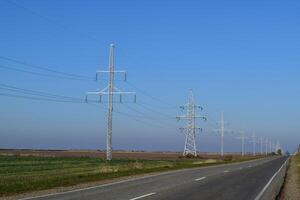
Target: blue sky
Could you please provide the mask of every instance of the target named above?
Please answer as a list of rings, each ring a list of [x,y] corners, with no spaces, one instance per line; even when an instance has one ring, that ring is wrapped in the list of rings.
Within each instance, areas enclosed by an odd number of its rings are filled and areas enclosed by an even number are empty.
[[[280,141],[284,149],[294,150],[300,141],[299,129],[300,109],[299,57],[300,53],[300,3],[296,1],[136,1],[62,1],[2,0],[0,4],[0,44],[0,56],[7,57],[59,71],[77,74],[93,79],[97,70],[102,69],[106,70],[108,61],[108,48],[110,43],[116,43],[116,69],[127,70],[128,76],[128,84],[117,80],[116,85],[125,90],[137,92],[137,104],[131,103],[117,104],[115,109],[123,114],[114,113],[114,130],[113,141],[114,149],[183,150],[184,135],[177,129],[185,122],[176,122],[175,116],[180,113],[178,106],[186,102],[189,88],[193,90],[196,101],[204,107],[203,114],[208,117],[208,122],[198,122],[205,130],[198,134],[197,140],[199,151],[219,151],[219,137],[211,131],[217,128],[216,123],[223,110],[228,129],[236,131],[245,130],[249,135],[254,131],[257,135]],[[1,111],[0,118],[0,148],[67,148],[104,149],[106,140],[106,104],[94,105],[79,103],[65,103],[38,101],[0,96]],[[105,87],[105,82],[67,80],[35,75],[6,69],[7,67],[47,74],[51,73],[39,70],[5,60],[0,59],[0,72],[1,84],[83,99],[86,91],[92,91]],[[240,142],[232,135],[227,135],[225,143],[225,151],[240,151]],[[13,93],[2,88],[0,93]],[[251,150],[250,143],[246,147]]]

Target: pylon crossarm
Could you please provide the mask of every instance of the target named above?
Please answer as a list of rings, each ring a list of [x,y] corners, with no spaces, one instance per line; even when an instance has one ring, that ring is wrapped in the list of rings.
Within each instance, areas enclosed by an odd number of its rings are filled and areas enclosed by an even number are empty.
[[[182,119],[192,119],[197,118],[198,119],[202,119],[206,121],[208,119],[206,117],[200,116],[191,116],[181,115],[183,116],[178,116],[175,118],[179,120]]]
[[[100,70],[96,71],[96,73],[108,73],[111,71],[105,70]],[[114,69],[114,73],[126,73],[126,71],[122,70],[117,70],[119,71],[115,70]]]
[[[207,121],[207,118],[203,116],[195,116],[195,118],[202,119],[205,121]]]
[[[195,104],[194,107],[200,109],[202,112],[203,108],[203,107],[199,105]]]
[[[175,118],[179,120],[183,118],[187,118],[187,116],[183,115],[182,116],[178,116]]]
[[[122,70],[114,70],[113,73],[120,73],[124,74],[124,81],[128,80],[127,79],[127,75],[126,71]],[[97,74],[105,73],[109,73],[112,71],[104,70],[100,70],[96,71],[96,79],[97,81],[100,75]]]
[[[116,95],[134,95],[137,93],[133,92],[109,92],[103,91],[105,92],[98,91],[100,92],[89,92],[85,94],[90,95],[107,95],[111,94]]]
[[[99,91],[95,91],[97,92],[87,92],[86,95],[98,95],[102,93]]]

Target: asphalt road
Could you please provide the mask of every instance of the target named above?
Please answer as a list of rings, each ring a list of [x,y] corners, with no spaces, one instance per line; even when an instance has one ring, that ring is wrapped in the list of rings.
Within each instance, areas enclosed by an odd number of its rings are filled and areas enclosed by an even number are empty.
[[[218,199],[239,200],[255,199],[255,198],[285,161],[288,157],[278,157],[260,160],[201,168],[183,170],[165,173],[108,184],[62,193],[48,195],[29,199],[40,200],[77,200],[81,199],[88,200],[135,200],[139,199],[148,200],[197,200],[205,199],[211,200]]]

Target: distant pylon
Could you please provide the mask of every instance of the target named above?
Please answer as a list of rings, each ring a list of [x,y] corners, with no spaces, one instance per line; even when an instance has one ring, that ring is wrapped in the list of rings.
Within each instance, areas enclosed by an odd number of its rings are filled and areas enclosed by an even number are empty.
[[[218,132],[220,132],[220,137],[221,135],[220,140],[221,138],[220,143],[221,143],[220,148],[220,155],[223,156],[224,154],[224,136],[225,132],[229,131],[226,129],[225,128],[224,113],[225,112],[221,112],[221,118],[219,122],[217,123],[220,125],[220,129],[217,129]]]
[[[252,141],[251,141],[253,144],[253,156],[257,155],[256,154],[256,137],[254,133],[253,133],[251,137],[252,137]]]
[[[260,153],[262,156],[263,152],[263,137],[260,137]]]
[[[245,139],[247,139],[246,135],[245,137],[245,132],[243,131],[241,131],[241,136],[237,138],[240,139],[241,139],[242,143],[242,152],[241,153],[243,157],[245,154]]]
[[[276,149],[275,150],[277,154],[278,150],[280,150],[280,144],[278,140],[276,144]]]
[[[135,92],[124,92],[114,86],[115,74],[116,73],[120,73],[124,74],[124,81],[126,81],[126,71],[115,71],[114,68],[114,48],[115,48],[114,44],[110,44],[109,57],[109,62],[108,71],[96,71],[96,79],[98,79],[98,74],[104,73],[108,73],[108,86],[106,86],[103,90],[94,92],[87,92],[86,95],[86,102],[87,100],[88,95],[99,95],[99,101],[102,102],[102,96],[107,95],[108,97],[108,104],[107,125],[107,146],[106,159],[111,161],[112,157],[112,128],[113,128],[112,124],[112,120],[114,97],[117,94],[119,98],[119,102],[122,102],[122,96],[125,95],[134,95],[134,100],[135,102],[136,98]]]
[[[265,153],[267,156],[269,152],[268,151],[268,138],[266,138],[265,141]]]
[[[189,92],[187,104],[184,105],[180,107],[182,110],[186,110],[186,114],[179,116],[175,117],[179,120],[182,119],[186,119],[187,123],[186,127],[180,128],[181,130],[185,132],[186,136],[184,149],[183,154],[185,156],[190,154],[194,156],[197,156],[196,139],[196,134],[195,134],[198,129],[203,130],[200,128],[196,127],[196,119],[198,118],[206,120],[207,119],[203,116],[198,116],[196,113],[196,109],[200,109],[202,112],[203,108],[200,106],[195,104],[192,90],[189,91]]]

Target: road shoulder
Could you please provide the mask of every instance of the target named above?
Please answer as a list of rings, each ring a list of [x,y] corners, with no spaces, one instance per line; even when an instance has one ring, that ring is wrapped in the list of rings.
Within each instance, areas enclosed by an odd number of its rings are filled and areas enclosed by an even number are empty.
[[[300,196],[299,179],[299,174],[298,174],[300,169],[299,168],[297,165],[296,158],[296,156],[292,156],[290,164],[288,169],[287,174],[283,188],[280,198],[282,200],[298,200]],[[299,156],[298,154],[297,156]]]

